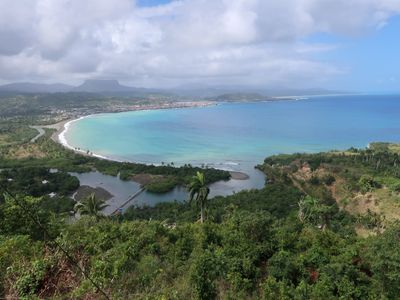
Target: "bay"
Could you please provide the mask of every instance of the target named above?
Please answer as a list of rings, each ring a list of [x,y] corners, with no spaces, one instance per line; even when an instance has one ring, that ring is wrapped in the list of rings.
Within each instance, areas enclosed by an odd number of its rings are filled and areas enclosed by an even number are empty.
[[[225,103],[202,108],[191,108],[126,112],[122,113],[93,115],[70,124],[65,136],[70,145],[116,160],[158,164],[165,163],[202,165],[235,171],[241,171],[250,175],[250,179],[244,181],[234,180],[214,184],[215,195],[224,195],[250,188],[262,188],[265,177],[253,168],[269,155],[283,153],[328,151],[333,149],[342,150],[352,147],[366,147],[370,142],[377,141],[400,142],[400,95],[344,95],[342,96],[319,96],[293,101],[288,100],[261,102],[237,103]],[[152,204],[174,197],[186,197],[186,191],[175,190],[171,194],[153,199],[139,201]]]

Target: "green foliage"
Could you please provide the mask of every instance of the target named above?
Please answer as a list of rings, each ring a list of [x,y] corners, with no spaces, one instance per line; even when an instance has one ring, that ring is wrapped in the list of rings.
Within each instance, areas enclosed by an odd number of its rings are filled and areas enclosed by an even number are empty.
[[[190,182],[192,176],[196,175],[198,171],[204,173],[208,184],[220,180],[228,180],[230,176],[229,172],[210,168],[203,169],[198,167],[194,167],[190,165],[185,165],[180,167],[176,167],[170,164],[158,166],[124,162],[122,163],[90,157],[89,160],[97,170],[103,173],[115,176],[120,172],[120,179],[127,180],[136,174],[144,174],[161,175],[175,177],[180,184],[186,184]]]
[[[37,134],[36,130],[29,127],[28,124],[21,124],[21,121],[17,119],[9,119],[5,121],[0,119],[0,149],[5,146],[17,145],[25,143],[31,140]]]
[[[298,215],[301,222],[306,222],[311,224],[315,226],[320,226],[324,228],[329,225],[331,217],[335,212],[335,205],[328,205],[324,203],[320,200],[310,196],[306,196],[300,200],[298,205],[299,207],[299,211]]]
[[[23,271],[19,276],[18,280],[15,283],[15,288],[17,291],[19,296],[24,297],[33,295],[38,292],[40,286],[49,267],[45,261],[37,260],[32,262],[31,266]]]
[[[297,209],[297,205],[302,195],[299,190],[289,185],[281,184],[275,184],[271,185],[266,185],[263,189],[257,190],[242,191],[227,197],[216,197],[207,203],[207,214],[209,219],[215,222],[220,222],[226,217],[236,210],[253,212],[262,211],[269,212],[279,218],[287,216]],[[133,220],[140,219],[144,220],[153,219],[162,221],[167,220],[170,222],[195,222],[198,218],[198,208],[187,202],[179,203],[180,202],[157,203],[154,207],[129,207],[124,214],[124,218],[128,220]]]
[[[369,238],[365,243],[365,251],[362,256],[373,277],[373,283],[378,292],[387,295],[389,299],[397,298],[400,294],[400,287],[398,283],[400,282],[400,228],[399,224],[397,224],[385,231],[386,232],[374,238]]]
[[[329,186],[331,186],[335,181],[336,180],[334,176],[330,174],[328,174],[324,176],[323,175],[322,182],[325,184]]]
[[[203,173],[197,172],[198,173],[194,176],[193,176],[188,188],[189,192],[189,198],[190,196],[189,202],[195,201],[196,203],[200,208],[200,219],[201,223],[203,223],[205,219],[205,209],[207,204],[208,196],[210,190],[207,185],[206,181],[205,176]]]
[[[279,280],[289,280],[292,282],[296,282],[298,277],[299,273],[293,254],[283,250],[277,252],[269,259],[268,263],[269,275]]]
[[[174,177],[170,177],[150,183],[145,186],[145,187],[148,192],[155,193],[165,193],[172,190],[178,183],[178,180]]]
[[[379,184],[375,181],[373,177],[369,175],[363,175],[359,180],[359,187],[361,192],[364,193],[370,192],[376,188],[379,187]]]
[[[92,278],[115,298],[164,298],[209,299],[220,297],[280,299],[333,299],[337,298],[374,299],[379,295],[391,299],[400,293],[398,286],[398,269],[399,227],[394,227],[381,235],[363,240],[347,232],[327,230],[323,231],[313,226],[304,226],[290,216],[278,219],[265,212],[253,212],[234,209],[219,224],[208,222],[202,225],[187,223],[173,227],[157,221],[132,221],[120,223],[105,219],[89,226],[85,218],[64,228],[59,240],[84,266]],[[44,278],[50,274],[57,276],[57,267],[52,268],[50,262],[64,259],[53,251],[47,252],[50,258],[45,258],[39,244],[32,248],[29,239],[16,236],[12,238],[0,238],[0,271],[11,267],[0,279],[12,283],[19,296],[34,295],[43,288]],[[87,295],[97,292],[82,278],[72,288],[70,296]]]
[[[85,217],[71,224],[55,216],[71,207],[67,200],[55,207],[48,198],[21,197],[29,208],[36,212],[41,223],[48,227],[57,240],[104,290],[116,299],[396,299],[400,294],[400,225],[395,223],[380,228],[381,216],[371,213],[357,219],[340,210],[329,195],[316,198],[315,194],[324,195],[319,190],[308,196],[298,190],[312,187],[328,186],[333,183],[332,178],[318,177],[318,183],[296,187],[275,168],[276,175],[282,176],[260,190],[243,191],[227,197],[217,197],[207,202],[207,223],[198,224],[198,207],[189,203],[161,203],[154,207],[130,208],[121,218],[98,218],[97,223]],[[18,205],[6,197],[0,205],[0,299],[12,296],[22,298],[101,298],[99,292],[68,261],[63,253],[44,237],[43,233]],[[315,169],[322,166],[334,175],[346,179],[351,191],[359,189],[359,180],[364,173],[370,176],[365,181],[370,184],[370,179],[385,185],[396,182],[396,168],[389,163],[394,157],[384,152],[372,155],[368,150],[351,150],[350,154],[304,155],[272,157],[267,167],[280,164],[289,172],[299,171],[303,162]],[[376,231],[376,235],[365,238],[357,236],[354,229],[361,221]],[[194,198],[206,185],[204,176],[198,176],[193,182]],[[105,171],[116,172],[122,165],[101,164]],[[96,164],[89,158],[84,158],[84,164]],[[100,202],[94,201],[97,214]]]
[[[379,233],[380,232],[385,228],[385,218],[383,215],[373,212],[372,211],[368,209],[366,214],[358,216],[358,222],[368,229],[374,230]]]
[[[273,276],[269,276],[266,280],[262,285],[264,297],[265,300],[289,300],[294,299],[295,290],[294,288],[289,282],[285,281],[277,281],[276,278],[272,277]]]
[[[73,193],[79,186],[79,180],[65,172],[50,172],[50,169],[39,167],[26,167],[22,168],[3,170],[0,174],[0,182],[8,188],[12,192],[34,196],[35,197],[44,196],[50,193],[55,193],[62,196],[67,196]]]
[[[103,217],[102,212],[102,210],[108,206],[103,199],[100,199],[96,197],[94,193],[88,196],[88,197],[77,203],[76,203],[74,208],[76,212],[78,212],[81,216],[85,216],[86,215],[90,217],[94,217],[97,221],[98,220],[102,217]]]
[[[280,166],[295,167],[304,164],[310,165],[311,170],[315,170],[321,167],[325,167],[329,165],[334,173],[337,173],[343,176],[347,173],[358,178],[365,174],[373,176],[377,174],[384,174],[387,176],[391,175],[397,178],[400,174],[400,152],[386,150],[384,151],[377,151],[373,148],[364,150],[360,149],[343,152],[326,152],[311,154],[303,154],[299,153],[288,155],[277,155],[266,158],[263,165],[258,167],[264,170],[268,166]]]
[[[375,179],[378,184],[379,185],[388,187],[392,192],[399,193],[400,191],[400,179],[395,177],[387,176],[377,176]]]
[[[12,198],[8,197],[5,197],[5,201],[0,204],[0,235],[10,235],[14,234],[21,235],[28,235],[34,239],[39,240],[46,239],[47,237],[40,226],[36,223],[38,222],[47,228],[52,236],[57,236],[64,221],[64,220],[55,216],[53,212],[46,207],[43,207],[43,198],[23,197],[18,197],[18,203]],[[24,205],[22,207],[17,203]]]
[[[6,291],[13,288],[10,284],[16,283],[17,279],[21,276],[20,271],[22,269],[29,263],[29,260],[41,255],[43,245],[39,242],[32,241],[28,236],[23,236],[19,235],[9,236],[0,235],[0,298],[3,298]],[[7,283],[6,279],[10,279],[9,283]]]
[[[207,299],[215,299],[217,295],[216,284],[215,282],[219,275],[220,261],[216,256],[215,258],[215,253],[210,252],[209,250],[206,250],[196,256],[192,263],[192,267],[190,273],[190,279],[194,289],[194,291],[198,299],[206,300]]]
[[[40,204],[40,208],[44,210],[46,210],[55,213],[56,215],[67,214],[71,213],[74,209],[75,201],[68,197],[58,197],[52,198],[46,197],[44,198],[43,198]]]

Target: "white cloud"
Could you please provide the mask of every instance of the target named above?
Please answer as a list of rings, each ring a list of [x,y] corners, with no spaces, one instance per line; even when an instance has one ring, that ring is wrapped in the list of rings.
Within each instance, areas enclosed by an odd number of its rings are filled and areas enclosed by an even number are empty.
[[[0,81],[24,80],[65,81],[73,82],[88,77],[118,78],[127,83],[158,86],[183,84],[189,82],[216,83],[221,84],[298,85],[317,84],[343,71],[337,66],[316,60],[314,54],[332,50],[338,45],[304,43],[304,38],[316,33],[324,32],[336,35],[358,36],[385,26],[391,16],[400,13],[400,1],[394,0],[182,0],[155,7],[138,7],[133,0],[1,0],[0,5]]]

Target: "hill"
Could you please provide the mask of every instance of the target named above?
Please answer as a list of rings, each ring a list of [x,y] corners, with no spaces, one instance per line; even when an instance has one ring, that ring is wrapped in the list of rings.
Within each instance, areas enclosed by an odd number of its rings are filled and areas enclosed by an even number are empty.
[[[228,101],[232,102],[241,101],[249,101],[264,100],[271,99],[270,97],[257,93],[241,93],[237,92],[239,93],[229,93],[220,95],[216,97],[210,98],[211,99],[217,101]]]
[[[82,84],[77,87],[73,88],[74,93],[75,92],[85,92],[94,93],[115,92],[125,92],[138,90],[135,88],[121,85],[117,80],[85,80],[83,84]]]
[[[0,86],[0,91],[5,92],[10,92],[33,93],[53,93],[62,92],[62,93],[71,91],[73,88],[73,86],[68,85],[60,83],[50,84],[44,84],[27,82],[24,82],[20,83],[13,83]]]

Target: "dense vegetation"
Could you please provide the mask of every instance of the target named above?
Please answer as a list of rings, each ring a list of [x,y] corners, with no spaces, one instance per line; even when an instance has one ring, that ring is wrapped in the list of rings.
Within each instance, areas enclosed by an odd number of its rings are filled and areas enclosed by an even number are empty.
[[[231,196],[207,199],[206,183],[229,178],[229,173],[217,170],[195,168],[189,165],[177,168],[172,165],[154,166],[112,162],[77,154],[61,147],[50,139],[51,131],[34,143],[28,142],[37,133],[28,127],[45,115],[60,117],[58,110],[70,106],[71,111],[79,106],[80,96],[67,101],[45,96],[22,95],[13,100],[5,97],[0,101],[0,170],[0,184],[12,193],[0,196],[0,298],[101,299],[103,294],[90,282],[89,277],[112,299],[382,299],[398,299],[400,295],[400,169],[400,146],[376,142],[367,149],[313,154],[280,155],[267,158],[258,168],[267,174],[268,184],[261,190],[242,191]],[[94,170],[129,180],[140,173],[157,179],[146,184],[149,191],[162,192],[177,184],[189,184],[198,171],[204,172],[206,181],[198,185],[191,185],[195,202],[161,203],[153,207],[131,207],[122,215],[103,217],[98,211],[106,204],[93,197],[76,205],[69,197],[79,183],[67,171],[84,172]],[[74,206],[84,216],[77,221],[69,215]],[[102,106],[103,100],[87,100],[88,106]],[[54,106],[54,101],[61,101],[57,110],[45,110]],[[204,223],[199,223],[201,206],[204,210]],[[59,246],[66,250],[73,260],[69,259]],[[76,265],[84,269],[88,276],[82,274]],[[7,101],[19,104],[12,108]]]
[[[145,185],[147,191],[149,192],[158,194],[167,192],[173,189],[178,183],[177,178],[173,176],[169,176],[165,178],[163,178],[163,179],[151,182]]]
[[[270,157],[259,167],[269,173],[270,183],[260,190],[243,191],[228,197],[216,197],[207,203],[205,224],[198,223],[200,210],[196,203],[161,203],[154,207],[130,208],[125,214],[111,218],[96,218],[86,217],[67,225],[59,213],[41,204],[43,200],[30,197],[20,198],[37,212],[41,222],[89,273],[90,277],[112,298],[121,299],[215,299],[397,299],[400,294],[400,224],[394,219],[386,220],[384,229],[366,214],[362,222],[357,214],[343,206],[329,187],[347,185],[347,179],[355,184],[349,191],[365,195],[384,188],[384,181],[377,178],[397,178],[394,158],[398,155],[387,147],[384,151],[372,148],[365,150],[356,150],[340,153],[300,154]],[[0,207],[0,279],[2,283],[1,294],[8,297],[36,296],[44,298],[101,298],[101,294],[29,218],[20,219],[25,213],[8,197]],[[368,234],[359,234],[359,226],[365,226]]]
[[[0,183],[1,183],[14,193],[22,193],[36,197],[43,196],[50,193],[56,193],[63,196],[67,196],[76,191],[79,186],[79,180],[75,177],[63,172],[50,172],[50,170],[42,167],[33,168],[29,167],[4,170],[0,172]]]
[[[336,202],[339,207],[357,217],[361,223],[357,229],[359,234],[369,235],[370,225],[364,226],[367,219],[377,227],[382,228],[394,221],[398,220],[400,215],[400,154],[398,145],[383,143],[372,143],[368,149],[350,149],[344,152],[333,152],[309,154],[278,155],[267,158],[259,168],[267,173],[270,182],[282,182],[295,185],[305,193],[326,201]]]
[[[196,222],[198,209],[187,204],[164,205],[157,215],[157,208],[148,214],[162,220],[161,211],[167,211],[178,224],[156,220],[141,220],[129,221],[124,218],[117,220],[105,219],[97,222],[86,217],[71,225],[66,225],[48,218],[52,211],[37,210],[41,219],[84,267],[90,272],[90,276],[113,298],[136,298],[209,299],[216,298],[315,299],[351,298],[356,299],[396,298],[400,292],[398,284],[400,255],[398,251],[400,226],[394,225],[381,234],[367,238],[360,238],[355,234],[351,217],[335,209],[331,216],[331,225],[324,230],[320,229],[313,220],[302,222],[297,218],[297,208],[295,204],[302,195],[294,189],[279,185],[271,185],[260,191],[250,191],[212,201],[208,214],[208,221],[202,225]],[[0,210],[6,213],[1,225],[0,264],[4,295],[52,297],[63,295],[72,298],[101,296],[54,245],[46,242],[35,225],[28,222],[15,222],[14,215],[20,210],[9,200]],[[268,203],[275,203],[275,209],[269,209]],[[276,201],[276,196],[289,201]],[[3,229],[12,226],[12,232]]]

